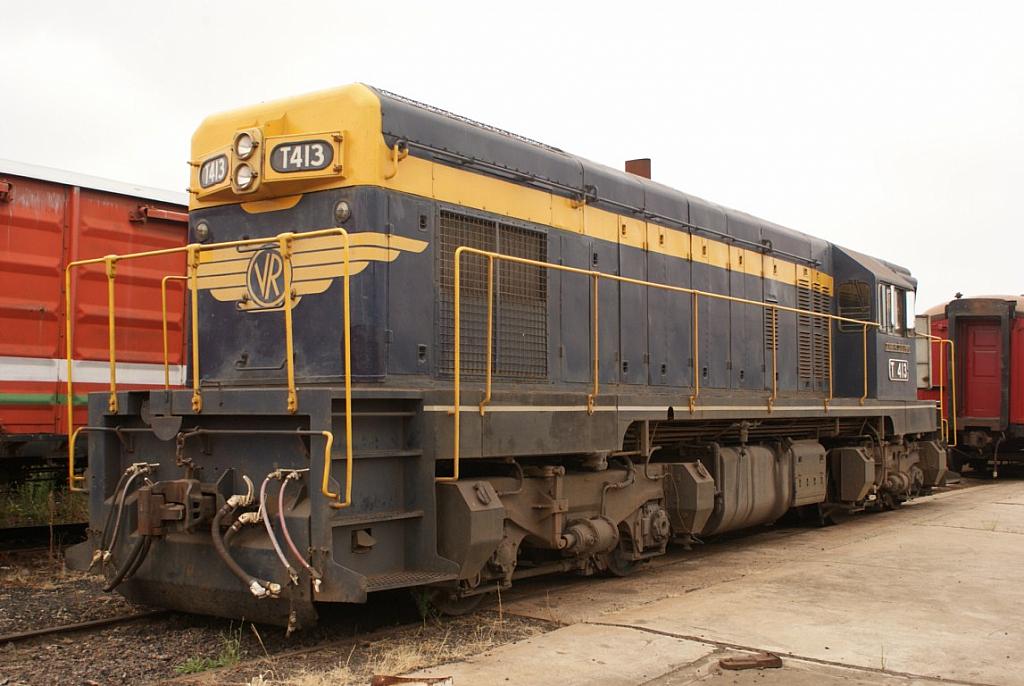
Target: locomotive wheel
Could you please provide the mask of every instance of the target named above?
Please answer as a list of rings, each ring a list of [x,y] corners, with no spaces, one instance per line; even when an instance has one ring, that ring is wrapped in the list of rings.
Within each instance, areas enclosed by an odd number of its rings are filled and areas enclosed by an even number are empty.
[[[428,589],[425,593],[426,602],[440,614],[448,616],[460,616],[468,614],[476,610],[483,600],[486,594],[480,594],[469,596],[460,596],[444,589]]]
[[[630,560],[626,558],[620,548],[617,548],[607,556],[607,568],[610,573],[617,577],[625,577],[631,575],[637,568],[639,563],[635,560]]]

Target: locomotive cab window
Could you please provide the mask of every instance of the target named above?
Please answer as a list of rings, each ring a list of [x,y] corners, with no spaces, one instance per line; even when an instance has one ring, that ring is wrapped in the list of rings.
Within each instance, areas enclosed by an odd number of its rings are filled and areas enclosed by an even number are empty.
[[[839,316],[850,319],[870,321],[871,311],[871,292],[870,285],[863,281],[848,281],[841,284],[838,289],[838,300]],[[850,332],[861,331],[862,325],[850,322],[840,321],[837,326],[841,332]]]
[[[908,336],[913,330],[913,293],[901,288],[888,284],[878,284],[877,319],[880,331],[891,335],[902,336]],[[912,307],[908,309],[908,300]]]

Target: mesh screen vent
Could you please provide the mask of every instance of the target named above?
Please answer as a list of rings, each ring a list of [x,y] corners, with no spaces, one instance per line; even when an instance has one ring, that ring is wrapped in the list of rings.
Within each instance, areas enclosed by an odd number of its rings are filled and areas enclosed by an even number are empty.
[[[548,376],[547,269],[495,259],[493,290],[493,378],[513,380],[544,380]],[[440,291],[439,297],[440,373],[451,377],[454,369],[454,255],[457,247],[464,246],[540,261],[546,261],[546,234],[519,227],[443,210],[438,225],[438,267]],[[487,316],[487,259],[480,256],[463,256],[460,274],[461,304],[461,373],[465,378],[482,377],[486,374]]]

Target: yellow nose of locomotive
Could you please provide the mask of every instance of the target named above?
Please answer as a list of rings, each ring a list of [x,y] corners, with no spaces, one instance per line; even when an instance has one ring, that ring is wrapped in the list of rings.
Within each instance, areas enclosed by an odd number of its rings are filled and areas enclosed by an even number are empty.
[[[321,92],[257,105],[212,116],[202,123],[193,136],[189,192],[191,209],[236,202],[247,202],[355,184],[350,170],[357,168],[365,174],[378,175],[380,161],[386,154],[381,128],[380,101],[367,86],[356,84]]]

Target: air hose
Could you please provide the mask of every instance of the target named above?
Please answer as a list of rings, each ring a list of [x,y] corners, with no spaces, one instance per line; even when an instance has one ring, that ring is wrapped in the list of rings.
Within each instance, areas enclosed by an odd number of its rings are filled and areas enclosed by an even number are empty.
[[[248,493],[244,495],[234,495],[230,497],[214,516],[211,526],[211,537],[215,550],[230,571],[243,582],[252,594],[257,598],[270,597],[276,597],[281,589],[279,584],[258,579],[247,572],[230,556],[220,532],[221,524],[224,518],[234,513],[237,508],[251,505],[253,501],[253,486],[251,481],[247,476],[243,476],[248,488]]]
[[[306,561],[305,557],[300,553],[289,533],[284,513],[284,497],[288,481],[299,478],[298,470],[292,472],[285,478],[282,481],[278,496],[278,510],[279,520],[283,536],[290,550],[294,557],[305,570],[312,576],[314,591],[319,593],[322,580],[322,575]]]
[[[130,549],[128,554],[110,582],[102,589],[106,592],[110,592],[119,585],[125,579],[128,574],[136,569],[141,562],[140,557],[144,555],[144,551],[148,551],[149,536],[139,536]]]
[[[153,540],[152,536],[147,535],[145,538],[146,539],[141,552],[134,563],[129,569],[124,578],[126,580],[131,578],[136,572],[145,560],[149,553]]]
[[[292,583],[297,585],[298,581],[298,574],[288,561],[274,533],[266,502],[266,489],[267,485],[272,478],[282,478],[280,470],[267,475],[261,485],[260,490],[259,511],[262,518],[269,537],[275,551],[282,564],[285,568]],[[279,501],[278,505],[279,511],[281,508],[281,504]]]
[[[113,523],[114,512],[117,509],[118,495],[122,489],[131,469],[127,468],[122,474],[113,491],[113,500],[109,509],[108,509],[102,530],[98,548],[94,550],[92,558],[89,567],[90,570],[99,562],[101,561],[107,548],[107,537]]]
[[[125,483],[121,492],[114,524],[114,529],[106,548],[101,551],[101,559],[104,564],[110,559],[113,549],[116,544],[121,523],[123,510],[129,489],[136,478],[142,475],[148,474],[150,470],[148,465],[140,463],[131,465],[126,471],[124,475],[129,477]]]

